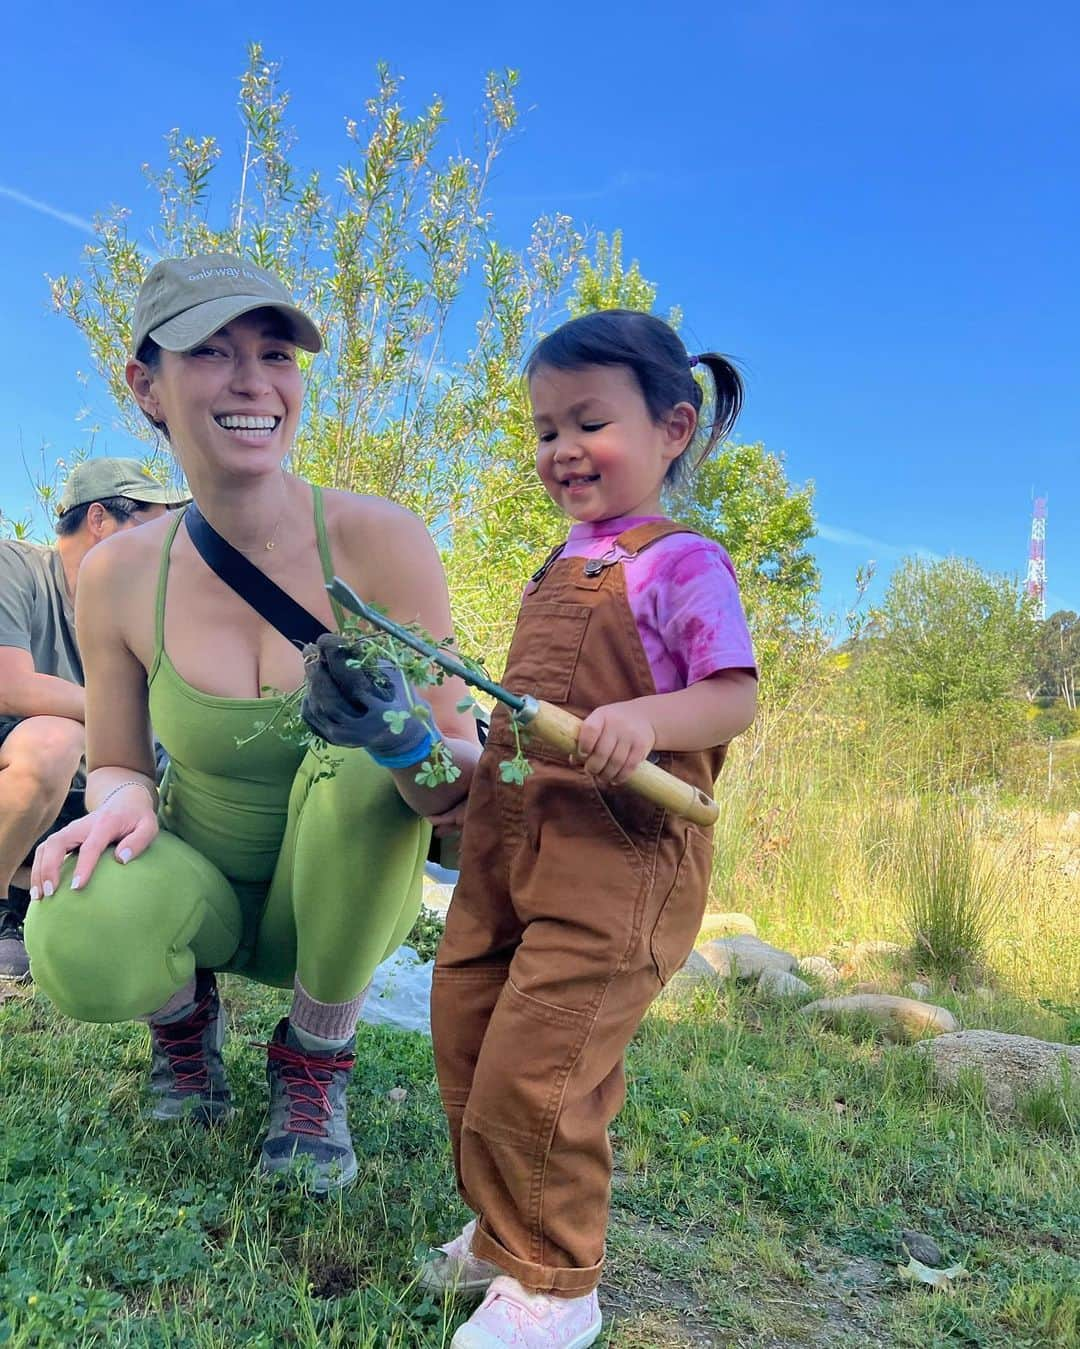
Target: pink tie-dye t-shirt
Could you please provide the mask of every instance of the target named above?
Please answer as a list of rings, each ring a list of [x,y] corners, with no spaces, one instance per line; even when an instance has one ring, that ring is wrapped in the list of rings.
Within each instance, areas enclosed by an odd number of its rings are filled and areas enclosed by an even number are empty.
[[[717,542],[692,533],[673,534],[652,544],[637,557],[622,560],[628,597],[658,693],[675,692],[725,669],[757,670],[733,565],[724,549]],[[561,557],[599,557],[609,552],[618,536],[633,527],[662,517],[620,517],[608,520],[573,525]]]

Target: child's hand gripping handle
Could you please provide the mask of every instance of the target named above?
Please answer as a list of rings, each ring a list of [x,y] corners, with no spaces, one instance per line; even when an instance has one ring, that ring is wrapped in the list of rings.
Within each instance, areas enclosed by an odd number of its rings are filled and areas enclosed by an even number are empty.
[[[669,811],[696,824],[707,827],[714,823],[718,815],[718,808],[714,800],[701,791],[646,760],[639,764],[625,784],[640,795]],[[582,723],[576,716],[547,702],[527,697],[524,708],[515,716],[519,723],[552,747],[571,755],[576,752]]]

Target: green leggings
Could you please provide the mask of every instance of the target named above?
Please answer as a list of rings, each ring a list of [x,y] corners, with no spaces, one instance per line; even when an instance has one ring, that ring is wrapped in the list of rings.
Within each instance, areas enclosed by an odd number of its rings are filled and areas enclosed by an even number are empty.
[[[377,964],[401,944],[418,914],[430,828],[403,803],[388,772],[378,768],[362,750],[335,751],[339,761],[332,777],[310,751],[295,774],[269,885],[234,883],[190,843],[164,829],[141,857],[121,866],[108,849],[82,890],[69,890],[75,859],[67,859],[56,895],[30,905],[25,934],[34,979],[62,1013],[88,1023],[121,1021],[153,1013],[189,981],[196,969],[233,970],[265,984],[290,987],[295,973],[311,997],[329,1004],[351,1000],[367,985]]]

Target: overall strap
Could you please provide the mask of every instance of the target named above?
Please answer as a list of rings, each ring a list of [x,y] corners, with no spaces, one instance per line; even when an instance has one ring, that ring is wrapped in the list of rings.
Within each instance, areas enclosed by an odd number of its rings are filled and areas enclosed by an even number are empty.
[[[672,520],[647,522],[634,526],[620,534],[615,541],[615,545],[631,555],[635,555],[663,538],[680,533],[698,534],[699,532],[691,527],[679,524]]]
[[[317,542],[323,573],[324,581],[328,584],[334,580],[335,572],[326,527],[322,488],[315,484],[311,484]],[[346,620],[346,614],[336,599],[331,595],[330,600],[339,632],[343,630]]]
[[[633,560],[645,549],[664,538],[681,533],[697,534],[697,531],[669,520],[645,522],[622,532],[602,555],[587,558],[584,562],[578,584],[590,589],[596,588],[605,574],[618,563]]]

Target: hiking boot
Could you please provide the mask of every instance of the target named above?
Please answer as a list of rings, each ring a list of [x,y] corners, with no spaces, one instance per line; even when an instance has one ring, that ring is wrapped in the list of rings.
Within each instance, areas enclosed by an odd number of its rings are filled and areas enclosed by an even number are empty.
[[[213,973],[199,970],[196,979],[195,1001],[191,1010],[176,1020],[150,1024],[152,1055],[150,1082],[154,1102],[150,1114],[153,1119],[164,1121],[187,1119],[207,1127],[221,1124],[232,1115],[231,1094],[225,1073],[221,1052],[225,1036],[225,1019]]]
[[[28,981],[30,977],[29,964],[23,937],[23,924],[29,899],[28,893],[10,886],[8,899],[0,901],[0,979],[12,981]]]
[[[482,1304],[467,1322],[458,1329],[451,1342],[451,1349],[585,1349],[598,1339],[603,1325],[596,1292],[577,1298],[559,1298],[540,1293],[529,1293],[515,1279],[502,1275],[492,1283]]]
[[[419,1286],[431,1292],[448,1292],[464,1295],[485,1292],[492,1282],[502,1271],[496,1266],[472,1254],[471,1245],[477,1222],[472,1219],[459,1235],[435,1250],[420,1272],[418,1279]]]
[[[346,1088],[354,1063],[355,1036],[339,1050],[322,1052],[305,1049],[296,1036],[287,1018],[281,1019],[267,1048],[267,1077],[270,1090],[269,1127],[260,1153],[259,1170],[266,1176],[278,1178],[295,1167],[311,1191],[319,1195],[343,1188],[356,1179],[358,1168],[346,1117]]]

